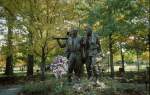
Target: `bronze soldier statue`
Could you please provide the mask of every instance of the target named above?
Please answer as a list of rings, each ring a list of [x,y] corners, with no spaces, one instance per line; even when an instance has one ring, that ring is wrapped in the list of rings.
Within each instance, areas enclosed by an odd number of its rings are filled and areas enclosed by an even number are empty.
[[[76,29],[71,29],[70,33],[69,31],[68,33],[68,37],[66,38],[56,38],[58,43],[61,48],[65,48],[65,54],[66,54],[69,61],[68,66],[69,64],[68,69],[68,81],[71,82],[72,80],[73,72],[75,73],[75,77],[77,81],[79,81],[81,77],[81,71],[82,73],[81,69],[83,65],[82,66],[81,57],[81,49],[82,51],[81,46],[81,39],[78,35],[78,30]],[[59,39],[66,40],[65,43],[62,44],[59,40],[61,40]]]
[[[86,63],[86,67],[89,81],[90,80],[94,80],[94,78],[96,82],[98,79],[99,74],[98,67],[96,65],[96,59],[97,55],[101,52],[101,47],[99,41],[99,39],[97,35],[93,33],[91,27],[86,27],[85,29],[86,33],[86,37],[84,39],[85,48],[86,56],[86,60],[87,58]]]
[[[56,39],[58,44],[60,48],[65,48],[65,54],[67,58],[69,58],[70,52],[68,52],[66,46],[67,48],[68,39],[70,39],[71,35],[71,30],[67,32],[67,37],[54,37],[52,38]],[[60,41],[60,40],[64,40],[62,44]]]
[[[81,66],[82,68],[81,64],[82,66],[81,59],[81,39],[78,35],[78,30],[77,29],[73,29],[71,32],[71,37],[68,38],[66,47],[66,51],[69,52],[70,56],[69,54],[69,61],[68,76],[68,81],[71,81],[72,79],[73,71],[74,71],[76,79],[76,80],[80,80],[81,76]]]

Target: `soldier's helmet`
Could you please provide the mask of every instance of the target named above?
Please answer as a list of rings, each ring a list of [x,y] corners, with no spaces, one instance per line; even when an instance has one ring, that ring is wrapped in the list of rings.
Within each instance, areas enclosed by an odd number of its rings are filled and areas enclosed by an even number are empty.
[[[77,34],[78,33],[78,29],[76,28],[72,28],[70,31],[71,34]]]
[[[86,25],[85,30],[87,33],[92,33],[92,27],[88,26],[87,27]]]
[[[72,36],[70,35],[74,34],[74,32],[78,32],[75,28],[71,27],[66,33],[67,36]]]

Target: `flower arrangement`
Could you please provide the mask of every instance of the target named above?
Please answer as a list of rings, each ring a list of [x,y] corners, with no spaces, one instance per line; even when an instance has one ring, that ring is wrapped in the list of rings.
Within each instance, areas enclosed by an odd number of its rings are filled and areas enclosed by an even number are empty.
[[[68,70],[68,62],[67,58],[59,55],[56,57],[55,57],[50,67],[50,69],[51,69],[53,73],[56,78],[62,78],[62,76],[66,74]]]

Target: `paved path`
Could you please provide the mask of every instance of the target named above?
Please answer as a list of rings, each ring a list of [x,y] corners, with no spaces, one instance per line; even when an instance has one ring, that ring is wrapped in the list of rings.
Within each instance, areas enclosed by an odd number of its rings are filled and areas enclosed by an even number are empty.
[[[4,87],[0,86],[0,95],[17,95],[17,93],[21,90],[22,86],[23,85],[12,85],[8,86],[2,86]]]

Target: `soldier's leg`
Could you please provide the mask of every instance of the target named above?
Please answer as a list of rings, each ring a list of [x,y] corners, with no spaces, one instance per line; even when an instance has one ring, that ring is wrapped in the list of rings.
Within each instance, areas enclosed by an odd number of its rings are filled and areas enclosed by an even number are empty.
[[[72,79],[71,78],[73,73],[74,67],[74,62],[73,58],[70,58],[70,60],[68,68],[68,81],[70,81],[71,83]]]
[[[81,72],[80,61],[78,57],[76,57],[75,60],[75,66],[74,70],[76,79],[77,80],[81,77],[80,74]]]
[[[74,61],[74,71],[76,77],[78,74],[78,66],[76,58]]]
[[[79,56],[76,60],[76,64],[77,66],[76,65],[77,77],[80,78],[81,78],[81,76],[83,72],[82,73],[83,67],[83,63],[82,65],[81,58]]]
[[[96,79],[97,81],[99,74],[99,72],[98,67],[96,63],[96,56],[93,56],[92,59],[92,65],[93,75]]]
[[[88,78],[89,80],[91,76],[92,78],[92,71],[91,66],[92,58],[90,57],[88,57],[86,63],[86,68],[88,76]]]
[[[79,74],[80,78],[83,77],[84,73],[84,65],[80,60],[80,66],[79,64],[80,70]]]
[[[96,65],[94,65],[94,76],[96,79],[97,81],[98,79],[98,78],[100,74],[99,73],[98,66]]]

